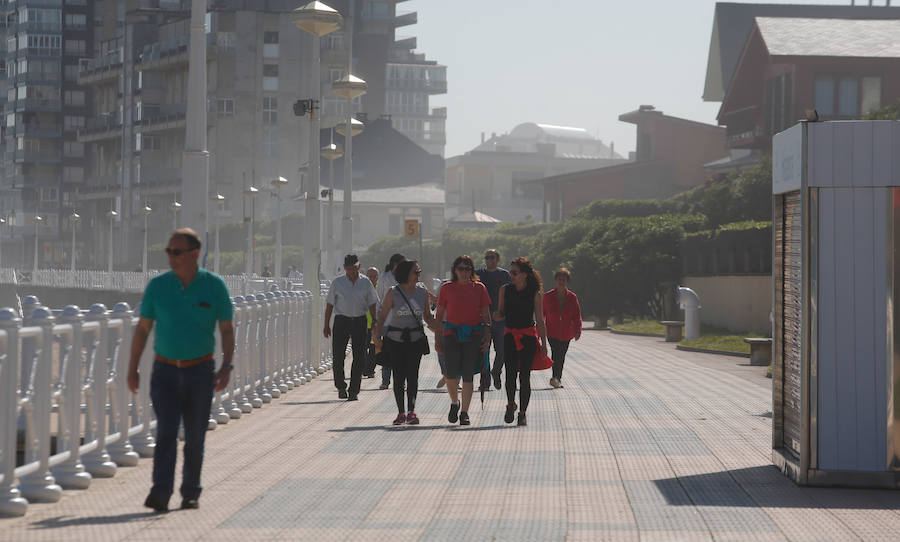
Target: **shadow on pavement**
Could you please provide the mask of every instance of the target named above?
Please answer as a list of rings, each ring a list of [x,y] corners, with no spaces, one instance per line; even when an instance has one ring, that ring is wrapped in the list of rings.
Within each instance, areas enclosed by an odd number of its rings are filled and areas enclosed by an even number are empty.
[[[278,404],[285,405],[307,405],[326,404],[343,403],[348,401],[345,399],[331,399],[333,400],[310,401],[305,402],[299,401],[292,402],[282,401]]]
[[[150,520],[156,517],[162,517],[165,515],[150,511],[145,512],[121,514],[120,515],[100,516],[76,517],[59,516],[38,521],[31,524],[31,528],[50,529],[64,528],[72,526],[85,525],[100,525],[122,523],[144,520]]]
[[[900,497],[895,490],[879,489],[819,488],[797,486],[772,465],[673,478],[654,480],[653,484],[669,505],[680,506],[745,507],[850,509],[857,510],[900,510]]]

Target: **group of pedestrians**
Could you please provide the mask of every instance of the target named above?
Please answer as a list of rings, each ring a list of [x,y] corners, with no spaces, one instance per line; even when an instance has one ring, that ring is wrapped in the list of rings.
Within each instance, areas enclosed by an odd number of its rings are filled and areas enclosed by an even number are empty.
[[[450,268],[450,279],[442,283],[436,296],[420,281],[422,271],[419,262],[394,253],[380,276],[377,268],[369,268],[364,276],[359,273],[360,263],[356,255],[348,255],[344,261],[345,273],[332,282],[327,298],[324,333],[327,338],[333,333],[328,324],[333,313],[335,318],[333,336],[334,382],[340,399],[357,400],[362,376],[375,377],[376,363],[381,365],[381,390],[392,386],[398,410],[394,425],[421,423],[415,411],[421,358],[431,350],[425,328],[433,331],[442,374],[438,388],[446,385],[449,402],[448,422],[470,425],[469,410],[474,392],[475,374],[491,374],[484,386],[501,389],[504,372],[507,399],[504,422],[525,426],[531,393],[531,374],[535,360],[543,361],[551,353],[553,370],[550,384],[554,389],[562,386],[562,373],[569,342],[581,336],[581,312],[576,295],[567,288],[571,273],[562,267],[554,275],[556,287],[545,293],[541,276],[528,259],[521,256],[511,261],[508,270],[501,267],[499,251],[489,249],[484,256],[484,266],[477,269],[471,257],[463,254],[455,258]],[[344,365],[348,341],[352,344],[353,360],[351,366],[349,392],[345,378]],[[490,364],[489,351],[493,342],[494,360]]]
[[[502,372],[505,367],[507,402],[504,422],[525,425],[531,391],[530,374],[536,354],[546,357],[548,342],[553,358],[552,387],[560,387],[568,342],[581,336],[581,319],[577,296],[566,288],[571,274],[563,268],[555,273],[556,288],[544,294],[541,277],[526,258],[515,258],[506,271],[499,266],[499,252],[490,249],[485,255],[485,266],[476,272],[471,256],[461,255],[452,262],[449,281],[442,284],[436,297],[419,281],[422,271],[419,262],[394,254],[380,277],[375,267],[361,275],[358,256],[350,254],[344,258],[344,273],[332,282],[328,293],[323,334],[333,339],[333,375],[339,398],[357,401],[364,372],[374,377],[374,365],[366,359],[382,359],[382,390],[389,386],[391,375],[398,412],[394,425],[421,423],[415,412],[421,357],[430,352],[425,325],[433,331],[450,402],[448,422],[468,425],[475,374],[488,369],[488,349],[493,341],[495,358],[490,370],[495,389],[500,389]],[[141,384],[139,361],[154,326],[154,363],[149,378],[150,394],[157,422],[151,489],[143,504],[158,512],[167,511],[174,484],[179,426],[184,428],[184,453],[181,509],[197,509],[202,488],[200,481],[206,433],[214,391],[226,389],[230,379],[235,341],[232,301],[223,278],[199,267],[200,236],[190,228],[174,230],[165,249],[171,270],[152,279],[145,289],[131,346],[127,383],[134,394]],[[222,362],[217,371],[214,356],[216,327],[221,333]],[[348,388],[344,366],[348,341],[353,354]],[[461,401],[458,385],[462,381]],[[518,387],[519,405],[515,402]]]

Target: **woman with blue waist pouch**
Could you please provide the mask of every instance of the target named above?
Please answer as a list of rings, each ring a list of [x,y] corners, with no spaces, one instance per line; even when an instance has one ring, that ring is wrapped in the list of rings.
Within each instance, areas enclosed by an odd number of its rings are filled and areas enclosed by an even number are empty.
[[[434,325],[434,320],[431,314],[426,288],[417,283],[421,270],[417,261],[401,261],[396,267],[395,274],[398,283],[387,292],[382,303],[382,309],[373,332],[374,339],[377,347],[384,345],[385,351],[389,358],[394,379],[393,387],[399,413],[393,422],[394,425],[409,424],[418,424],[419,420],[415,412],[415,404],[417,396],[419,367],[422,355],[428,353],[427,338],[424,332],[423,319],[430,327]],[[404,385],[406,390],[408,413],[404,407]],[[385,329],[385,322],[390,316],[390,324]]]
[[[436,340],[436,351],[444,356],[444,374],[451,403],[448,419],[450,423],[470,424],[468,410],[473,392],[473,377],[476,369],[480,371],[482,356],[489,346],[491,338],[490,329],[490,299],[485,285],[477,281],[472,258],[466,254],[455,259],[451,268],[451,282],[442,286],[439,293],[436,319],[437,323],[436,336],[443,340]],[[460,405],[457,386],[460,376],[463,380],[462,401]]]

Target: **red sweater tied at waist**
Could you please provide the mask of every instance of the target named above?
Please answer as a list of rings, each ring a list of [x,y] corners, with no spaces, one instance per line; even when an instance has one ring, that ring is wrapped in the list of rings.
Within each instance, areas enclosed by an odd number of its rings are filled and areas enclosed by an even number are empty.
[[[535,325],[527,328],[505,328],[504,335],[511,335],[514,339],[517,351],[524,350],[524,345],[521,340],[526,336],[533,337],[537,342],[541,341]],[[532,365],[532,370],[544,370],[552,367],[553,362],[550,357],[543,354],[540,348],[536,348],[534,359]]]

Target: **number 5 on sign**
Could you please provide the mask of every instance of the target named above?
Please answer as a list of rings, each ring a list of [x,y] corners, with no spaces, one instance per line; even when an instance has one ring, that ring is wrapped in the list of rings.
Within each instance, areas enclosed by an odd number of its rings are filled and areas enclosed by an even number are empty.
[[[419,237],[419,221],[414,219],[406,219],[405,222],[405,237]]]

